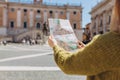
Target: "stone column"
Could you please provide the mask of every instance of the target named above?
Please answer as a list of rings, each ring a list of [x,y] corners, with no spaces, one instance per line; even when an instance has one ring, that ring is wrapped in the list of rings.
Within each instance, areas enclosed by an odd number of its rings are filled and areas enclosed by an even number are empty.
[[[44,22],[47,22],[47,11],[44,11]]]
[[[70,20],[70,12],[67,11],[66,15],[68,20]]]
[[[93,37],[93,29],[95,21],[95,18],[92,17],[91,20],[92,21],[91,24],[90,29],[91,33],[91,37]]]
[[[105,34],[106,30],[106,24],[107,20],[105,19],[107,19],[106,14],[106,10],[103,14],[103,31]]]
[[[19,8],[17,11],[17,27],[21,27],[21,10]]]
[[[55,18],[58,19],[58,12],[55,12]]]
[[[29,19],[30,21],[29,20],[30,27],[33,27],[34,19],[34,12],[31,10],[29,14]]]
[[[3,35],[1,36],[6,36],[7,34],[7,25],[8,27],[7,23],[8,17],[7,15],[8,11],[6,5],[3,9],[3,20],[2,18],[3,22],[3,25],[0,29],[0,36]]]
[[[96,34],[98,34],[98,30],[99,22],[99,16],[97,16],[96,19]]]
[[[103,14],[102,12],[100,17],[99,24],[99,31],[103,31],[103,21],[104,23],[103,18]]]
[[[7,8],[5,7],[3,11],[3,26],[6,27],[7,27],[7,19],[8,21],[7,16]]]

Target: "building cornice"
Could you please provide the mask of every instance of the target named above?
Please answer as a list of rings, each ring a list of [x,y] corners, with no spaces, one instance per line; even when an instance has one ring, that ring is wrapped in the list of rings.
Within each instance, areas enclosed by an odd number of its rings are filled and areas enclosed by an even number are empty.
[[[65,10],[69,9],[67,10],[72,9],[77,9],[81,11],[82,11],[83,7],[82,9],[82,6],[77,6],[65,5],[61,6],[55,5],[50,5],[38,4],[40,5],[32,3],[30,4],[23,3],[9,2],[0,2],[2,4],[8,4],[10,6],[20,6],[32,8],[46,8],[59,9],[57,8],[62,9],[67,9]]]
[[[94,7],[92,9],[90,13],[91,14],[95,12],[105,5],[112,1],[113,0],[104,0],[99,3]]]

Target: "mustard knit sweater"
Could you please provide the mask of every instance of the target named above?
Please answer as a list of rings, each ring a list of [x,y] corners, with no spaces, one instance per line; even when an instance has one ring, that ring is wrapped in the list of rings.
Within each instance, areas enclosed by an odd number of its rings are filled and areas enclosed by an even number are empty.
[[[85,75],[87,76],[87,80],[120,80],[120,34],[114,32],[110,32],[103,35],[99,35],[95,36],[93,40],[83,48],[78,51],[79,52],[71,53],[66,51],[58,46],[54,46],[53,48],[54,52],[54,57],[57,64],[61,69],[64,73],[74,75]]]

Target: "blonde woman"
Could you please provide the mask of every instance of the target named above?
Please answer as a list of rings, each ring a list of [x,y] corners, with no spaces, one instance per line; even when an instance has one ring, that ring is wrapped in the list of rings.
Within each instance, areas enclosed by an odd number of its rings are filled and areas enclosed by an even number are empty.
[[[115,5],[113,9],[112,19],[111,24],[111,31],[105,34],[101,35],[99,35],[95,36],[93,40],[88,44],[79,50],[78,52],[71,54],[58,46],[56,42],[52,39],[50,36],[48,41],[50,46],[53,48],[54,52],[54,57],[57,64],[61,69],[64,73],[74,75],[85,75],[87,76],[87,80],[120,80],[120,9],[120,0],[116,0]]]

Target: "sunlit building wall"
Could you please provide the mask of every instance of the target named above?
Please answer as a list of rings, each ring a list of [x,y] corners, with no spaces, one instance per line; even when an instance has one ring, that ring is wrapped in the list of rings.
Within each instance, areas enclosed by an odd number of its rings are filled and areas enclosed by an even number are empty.
[[[49,31],[48,20],[48,18],[67,19],[71,21],[70,22],[74,30],[80,30],[82,25],[82,6],[80,5],[73,5],[65,4],[67,5],[51,4],[46,4],[41,0],[34,0],[33,2],[25,3],[20,2],[20,0],[19,0],[15,2],[8,0],[9,1],[3,0],[1,0],[0,3],[0,36],[6,36],[11,37],[15,40],[21,40],[26,37],[34,38],[34,39],[38,36],[44,35],[48,35]]]
[[[114,3],[114,0],[103,0],[94,7],[92,9],[90,13],[91,15],[91,22],[92,20],[91,25],[91,33],[92,37],[97,34],[102,34],[108,32],[110,29],[111,16]]]

